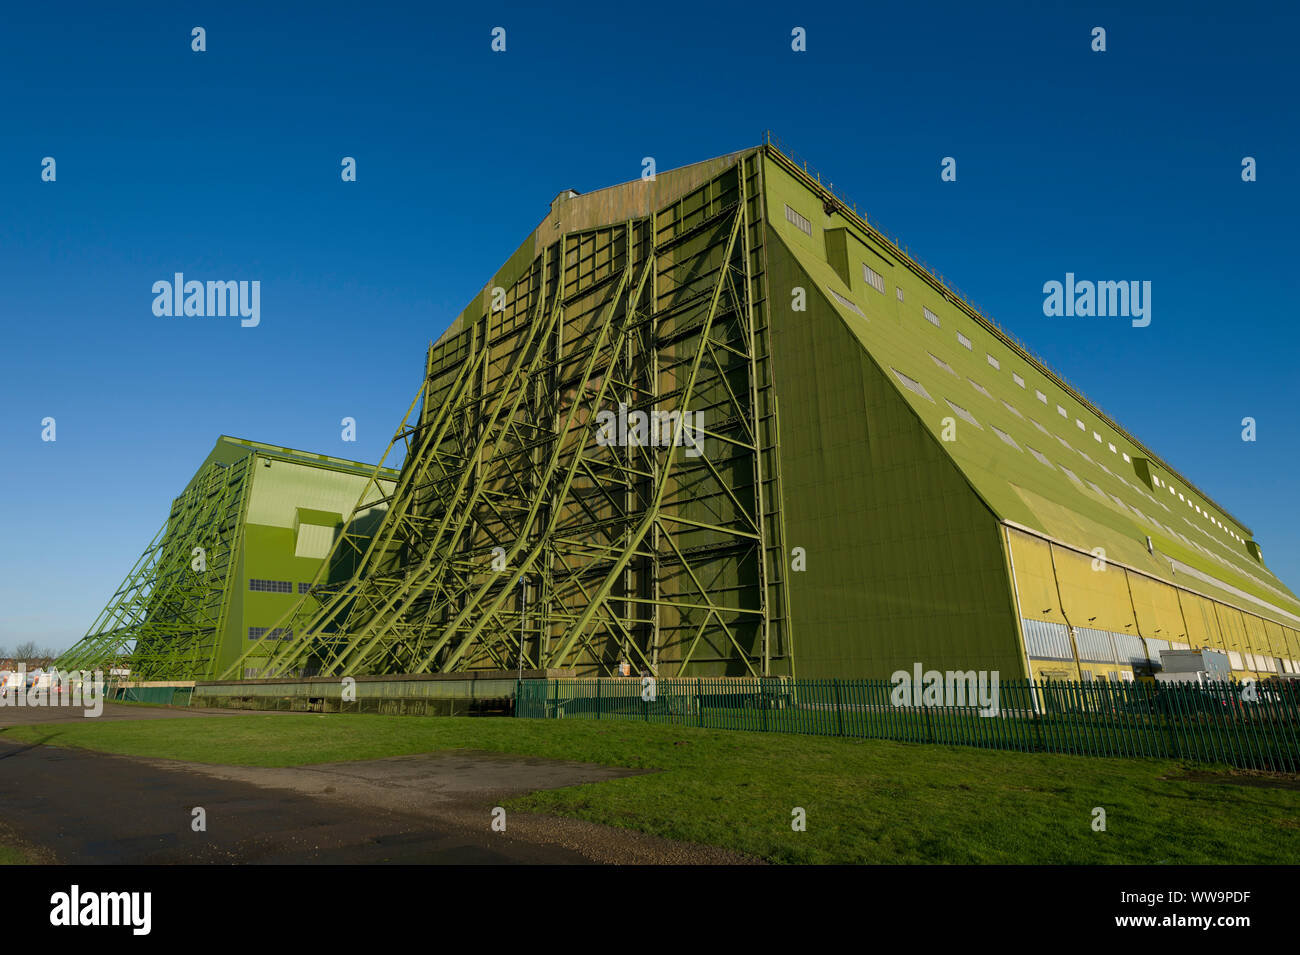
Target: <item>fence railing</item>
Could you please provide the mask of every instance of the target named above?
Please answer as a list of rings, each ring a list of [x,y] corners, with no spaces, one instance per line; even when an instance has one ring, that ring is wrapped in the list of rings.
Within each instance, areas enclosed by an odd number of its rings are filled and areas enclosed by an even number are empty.
[[[193,686],[125,686],[110,684],[105,690],[104,698],[106,702],[134,702],[185,706],[189,705]]]
[[[1093,756],[1172,758],[1266,771],[1300,772],[1300,681],[1264,681],[1257,684],[1223,683],[1008,681],[996,685],[996,710],[974,692],[948,693],[948,705],[917,705],[931,697],[914,697],[884,680],[743,679],[661,679],[649,684],[638,678],[521,681],[515,715],[525,718],[630,720],[723,729],[867,738]],[[954,691],[968,689],[957,681]]]

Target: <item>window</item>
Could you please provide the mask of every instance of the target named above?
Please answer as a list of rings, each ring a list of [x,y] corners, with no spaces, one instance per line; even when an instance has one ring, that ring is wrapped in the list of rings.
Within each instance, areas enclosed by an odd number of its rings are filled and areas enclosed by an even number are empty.
[[[1113,453],[1117,453],[1117,449],[1116,445],[1112,443],[1108,443],[1109,450]]]
[[[1024,415],[1014,406],[1004,400],[1002,402],[1009,412],[1010,412],[1019,418],[1024,419]]]
[[[1019,375],[1013,372],[1012,376],[1013,380],[1017,385],[1023,389],[1026,387],[1025,380]]]
[[[1071,470],[1063,465],[1061,465],[1061,470],[1076,483],[1082,487],[1084,482]]]
[[[972,349],[972,344],[971,340],[958,331],[957,335],[957,339],[961,345],[969,350]]]
[[[1083,421],[1076,419],[1075,423],[1077,428],[1082,431],[1087,429]]]
[[[809,236],[812,236],[811,222],[794,210],[788,204],[784,207],[787,220]]]
[[[1064,407],[1058,404],[1057,407],[1058,414],[1063,417],[1068,419],[1068,413]]]
[[[1039,401],[1045,404],[1047,403],[1047,396],[1042,392],[1036,390],[1035,394]]]
[[[882,294],[885,292],[885,282],[883,276],[864,263],[863,266],[863,276],[866,283]]]
[[[929,401],[933,402],[934,400],[920,383],[900,372],[896,369],[891,369],[902,384],[908,389]]]
[[[1075,639],[1080,660],[1086,662],[1115,664],[1115,653],[1110,634],[1106,631],[1080,627],[1075,627]]]
[[[1008,434],[1002,431],[995,426],[991,426],[992,428],[999,438],[1007,444],[1021,451],[1021,449],[1017,442]]]
[[[1046,435],[1050,435],[1050,432],[1040,423],[1036,420],[1030,419],[1031,423],[1041,432]]]
[[[945,397],[945,401],[954,412],[959,417],[971,424],[982,430],[982,426],[974,417],[970,412]]]
[[[1064,624],[1023,618],[1022,623],[1026,651],[1029,656],[1042,659],[1073,660],[1074,654],[1070,641],[1069,634]]]
[[[1111,632],[1119,663],[1129,665],[1144,665],[1147,661],[1147,655],[1141,639],[1135,635],[1126,633]]]
[[[927,321],[937,327],[941,327],[940,321],[937,315],[928,308],[923,306],[923,314]]]
[[[865,314],[862,311],[857,305],[847,298],[841,295],[833,289],[829,289],[831,295],[842,305],[861,317],[866,318]]]
[[[282,593],[289,594],[293,593],[293,587],[292,582],[263,579],[249,578],[249,590],[256,592]]]
[[[973,379],[968,379],[971,385],[978,391],[986,397],[992,399],[992,395],[980,384]]]
[[[248,627],[248,638],[251,640],[259,640],[263,639],[272,640],[284,640],[293,638],[293,630],[290,628],[277,628],[271,629],[264,627]]]
[[[1094,431],[1093,436],[1096,442],[1100,443],[1102,442],[1102,438],[1100,434]]]
[[[311,583],[301,582],[298,585],[298,594],[304,594],[309,593],[311,588]]]
[[[1123,460],[1127,463],[1131,463],[1131,458],[1129,454],[1125,452],[1121,453]]]
[[[949,365],[944,361],[932,353],[928,353],[932,359],[939,367],[957,377],[957,372]]]
[[[897,299],[900,302],[904,301],[904,293],[901,287],[896,287],[896,291]]]
[[[990,354],[986,354],[986,358],[989,365],[996,369],[1000,369],[1000,362],[995,357]]]

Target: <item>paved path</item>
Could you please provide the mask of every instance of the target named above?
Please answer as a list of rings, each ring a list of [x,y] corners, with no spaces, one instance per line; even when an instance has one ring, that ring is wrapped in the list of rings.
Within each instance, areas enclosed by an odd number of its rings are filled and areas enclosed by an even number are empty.
[[[536,790],[613,780],[639,773],[635,770],[483,752],[459,751],[289,768],[235,767],[121,756],[7,740],[0,734],[0,824],[60,862],[82,864],[247,863],[448,863],[453,864],[694,863],[723,864],[755,861],[727,850],[684,843],[576,820],[517,813],[508,815],[505,833],[491,829],[493,809],[513,795]],[[233,714],[229,712],[112,705],[101,719],[150,719]],[[206,811],[206,832],[191,831],[195,806]],[[65,715],[63,719],[31,717],[26,722],[59,722],[82,717]]]
[[[193,717],[250,715],[250,711],[215,708],[200,708],[104,703],[101,715],[93,718],[102,721],[170,719]],[[78,722],[87,719],[83,708],[64,706],[49,707],[45,706],[35,707],[0,706],[0,728],[21,725],[36,725]],[[288,711],[279,711],[286,716]],[[278,711],[265,711],[272,714]]]
[[[573,850],[495,839],[487,826],[477,833],[407,814],[377,809],[361,813],[352,807],[284,789],[275,789],[180,769],[167,769],[135,759],[61,748],[0,742],[0,817],[29,840],[52,851],[60,862],[79,864],[114,863],[142,864],[248,862],[275,863],[575,863],[589,861]],[[191,831],[192,809],[199,805],[207,811],[207,832]]]

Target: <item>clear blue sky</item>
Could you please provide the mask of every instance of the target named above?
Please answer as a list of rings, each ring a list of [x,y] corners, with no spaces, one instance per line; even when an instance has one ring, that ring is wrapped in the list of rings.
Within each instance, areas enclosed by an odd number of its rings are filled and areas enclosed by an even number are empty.
[[[221,433],[350,457],[377,459],[418,385],[424,351],[536,224],[560,189],[586,191],[638,177],[644,155],[666,169],[757,143],[769,127],[854,201],[1259,535],[1269,565],[1294,589],[1300,586],[1300,510],[1296,503],[1298,214],[1296,16],[1273,4],[1079,4],[1017,4],[977,13],[970,4],[781,4],[464,5],[347,3],[10,4],[0,31],[0,483],[6,510],[0,540],[0,647],[31,639],[59,650],[79,638],[166,515],[168,505]],[[1070,271],[1083,278],[1151,280],[1153,323],[1141,330],[1122,320],[1044,318],[1042,284]],[[262,322],[153,316],[151,284],[180,270],[193,278],[260,280]],[[340,182],[341,157],[357,158],[358,182]],[[957,158],[958,182],[940,182],[941,157]],[[1241,182],[1241,157],[1258,159],[1258,182]],[[340,440],[341,417],[357,418],[358,442]],[[792,27],[807,28],[808,52],[790,51]],[[1107,53],[1090,51],[1092,27],[1107,28]],[[1258,442],[1240,440],[1242,417],[1258,419]],[[191,52],[191,27],[207,28],[207,52]],[[57,159],[57,182],[39,181],[43,156]],[[489,50],[494,26],[506,27],[507,52]],[[57,418],[57,442],[41,442],[43,417]]]

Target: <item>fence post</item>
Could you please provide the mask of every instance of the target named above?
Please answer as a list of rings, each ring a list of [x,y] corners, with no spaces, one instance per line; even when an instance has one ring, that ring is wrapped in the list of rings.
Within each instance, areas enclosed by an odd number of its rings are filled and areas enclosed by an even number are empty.
[[[555,690],[553,699],[552,718],[558,718],[559,681],[557,680],[554,684]]]
[[[1179,701],[1176,694],[1163,694],[1164,703],[1159,702],[1160,698],[1157,692],[1158,686],[1154,682],[1146,687],[1145,691],[1153,707],[1159,711],[1164,725],[1164,746],[1166,751],[1162,756],[1172,756],[1176,758],[1181,754],[1175,735],[1174,724],[1170,711]],[[1177,685],[1171,683],[1171,689],[1175,689]]]
[[[598,676],[596,680],[595,707],[596,715],[596,720],[600,719],[600,698],[601,684]]]
[[[1030,718],[1033,722],[1035,733],[1036,751],[1043,752],[1040,710],[1045,710],[1045,706],[1040,707],[1037,692],[1037,683],[1031,680],[1028,683],[1029,706],[1028,711]]]
[[[844,735],[840,684],[840,680],[837,678],[833,681],[834,685],[834,695],[836,708],[837,722],[837,735],[842,736]]]

